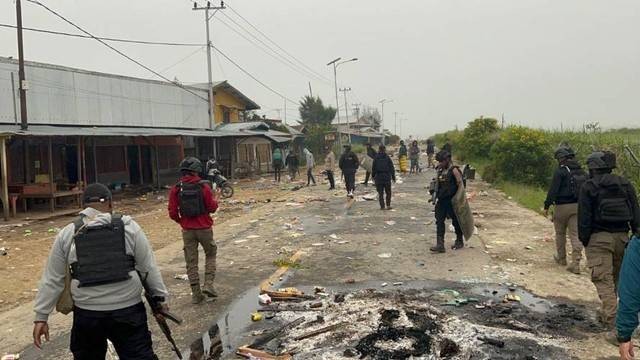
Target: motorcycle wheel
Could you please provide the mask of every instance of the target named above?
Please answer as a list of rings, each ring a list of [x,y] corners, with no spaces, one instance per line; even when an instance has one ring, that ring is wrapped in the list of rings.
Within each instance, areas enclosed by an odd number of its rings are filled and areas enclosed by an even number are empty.
[[[233,196],[234,194],[234,190],[230,185],[226,184],[222,186],[221,191],[221,196],[224,198],[229,198]]]

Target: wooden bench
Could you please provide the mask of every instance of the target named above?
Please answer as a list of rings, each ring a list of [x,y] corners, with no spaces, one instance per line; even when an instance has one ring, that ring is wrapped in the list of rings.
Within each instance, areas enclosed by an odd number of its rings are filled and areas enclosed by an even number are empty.
[[[23,202],[23,208],[26,213],[27,209],[26,200],[29,199],[48,199],[51,213],[55,211],[56,199],[61,198],[70,197],[74,197],[79,209],[81,206],[81,194],[84,192],[81,190],[70,190],[66,191],[58,191],[51,193],[22,194],[20,196]]]

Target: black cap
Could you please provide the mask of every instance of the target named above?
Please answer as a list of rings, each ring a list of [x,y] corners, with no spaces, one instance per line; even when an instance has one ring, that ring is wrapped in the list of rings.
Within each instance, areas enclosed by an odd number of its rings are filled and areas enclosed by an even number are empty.
[[[93,203],[98,202],[102,203],[112,199],[112,195],[110,190],[104,185],[100,183],[94,183],[87,186],[82,195],[83,203]]]
[[[436,161],[444,161],[445,159],[449,159],[451,158],[451,154],[447,151],[445,150],[441,150],[441,151],[437,153],[435,157],[436,159]]]

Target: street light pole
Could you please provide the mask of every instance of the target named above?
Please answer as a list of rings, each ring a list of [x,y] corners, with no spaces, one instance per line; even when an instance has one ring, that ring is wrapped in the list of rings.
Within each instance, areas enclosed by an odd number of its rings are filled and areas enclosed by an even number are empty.
[[[354,58],[340,62],[341,57],[339,57],[326,64],[328,65],[326,66],[333,65],[334,75],[334,83],[336,102],[336,110],[338,129],[337,133],[339,146],[341,147],[342,145],[340,131],[340,124],[339,99],[338,95],[337,74],[337,67],[342,64],[349,62],[357,61],[359,58]]]
[[[225,9],[224,2],[221,2],[221,6],[217,7],[213,6],[213,8],[208,0],[206,6],[202,7],[198,6],[197,2],[194,2],[193,10],[204,10],[205,14],[206,35],[207,57],[208,85],[209,111],[210,116],[211,128],[215,128],[215,105],[213,87],[213,79],[211,61],[211,47],[212,49],[210,38],[210,26],[209,22],[217,10]],[[209,12],[210,10],[214,10],[214,12],[210,17]]]
[[[350,87],[348,88],[344,88],[340,89],[341,93],[342,91],[344,95],[345,107],[345,120],[347,125],[347,129],[349,132],[349,144],[351,144],[351,127],[349,122],[348,111],[347,92],[352,90],[351,89]]]
[[[23,43],[22,19],[21,0],[17,0],[16,3],[17,29],[18,53],[18,57],[19,69],[18,73],[19,81],[19,92],[21,116],[21,129],[26,131],[28,127],[27,114],[26,93],[27,83],[25,77]]]
[[[384,133],[384,104],[387,103],[393,102],[394,100],[383,99],[378,102],[381,104],[381,127],[382,141],[383,145],[386,145],[386,139]]]

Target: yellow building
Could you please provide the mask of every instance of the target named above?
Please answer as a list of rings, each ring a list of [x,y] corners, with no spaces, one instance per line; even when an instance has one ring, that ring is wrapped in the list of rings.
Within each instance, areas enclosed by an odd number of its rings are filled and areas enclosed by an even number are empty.
[[[214,101],[214,115],[215,125],[226,123],[235,123],[243,121],[243,112],[247,111],[260,109],[259,105],[258,105],[226,81],[213,83]]]

